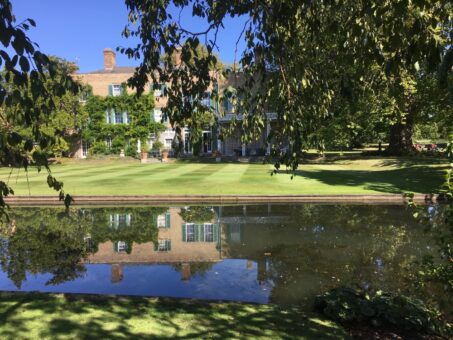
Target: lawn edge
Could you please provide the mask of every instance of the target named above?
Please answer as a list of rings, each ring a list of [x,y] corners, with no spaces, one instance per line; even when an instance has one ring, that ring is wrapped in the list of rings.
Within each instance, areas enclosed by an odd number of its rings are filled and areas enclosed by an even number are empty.
[[[315,195],[306,194],[302,195],[81,195],[73,196],[73,205],[104,205],[127,204],[149,204],[158,205],[181,204],[231,204],[288,203],[342,203],[393,204],[404,204],[408,202],[409,196],[405,194],[349,194]],[[28,196],[22,195],[5,197],[5,203],[12,205],[61,205],[62,203],[57,195],[52,196],[46,195],[34,195]],[[431,194],[414,194],[410,195],[415,202],[420,203],[431,203],[439,200],[439,196]]]

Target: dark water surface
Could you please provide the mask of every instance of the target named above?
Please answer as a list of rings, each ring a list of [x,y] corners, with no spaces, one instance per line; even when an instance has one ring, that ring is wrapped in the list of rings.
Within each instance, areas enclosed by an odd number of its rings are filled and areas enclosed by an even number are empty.
[[[69,215],[59,208],[13,208],[10,224],[0,229],[0,290],[115,294],[215,299],[267,303],[311,305],[314,297],[332,288],[344,285],[360,287],[369,290],[383,290],[402,293],[434,301],[441,309],[451,303],[451,297],[445,295],[441,286],[420,288],[416,284],[417,262],[427,255],[437,256],[436,229],[442,221],[442,212],[445,207],[435,205],[423,207],[426,218],[422,221],[414,218],[411,210],[404,206],[348,205],[287,205],[233,206],[71,208]]]

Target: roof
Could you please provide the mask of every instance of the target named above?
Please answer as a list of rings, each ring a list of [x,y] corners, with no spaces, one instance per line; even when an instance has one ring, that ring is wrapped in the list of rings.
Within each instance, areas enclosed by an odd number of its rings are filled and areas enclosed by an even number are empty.
[[[137,67],[129,66],[115,66],[114,68],[110,70],[102,69],[94,71],[88,72],[85,73],[87,74],[125,74],[134,73],[136,68]]]

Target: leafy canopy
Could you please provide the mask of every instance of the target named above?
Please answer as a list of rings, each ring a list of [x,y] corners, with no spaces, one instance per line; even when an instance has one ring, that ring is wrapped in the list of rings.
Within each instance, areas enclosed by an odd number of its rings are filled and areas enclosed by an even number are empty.
[[[0,0],[0,65],[3,69],[0,75],[0,164],[5,165],[18,164],[26,169],[31,165],[37,165],[39,170],[43,166],[48,173],[47,181],[50,187],[59,192],[60,199],[64,201],[67,206],[72,198],[63,191],[63,183],[54,178],[51,174],[48,164],[47,154],[43,150],[56,141],[52,137],[43,133],[43,126],[47,121],[48,115],[57,109],[56,99],[61,97],[68,93],[76,94],[79,90],[79,86],[71,77],[68,72],[58,72],[58,64],[46,55],[39,51],[39,46],[31,41],[27,36],[26,32],[37,24],[31,19],[27,19],[18,24],[12,10],[12,3],[8,0]],[[0,215],[4,214],[5,203],[3,197],[14,193],[12,188],[4,181],[0,181]],[[20,133],[14,128],[21,124],[29,133]],[[14,117],[9,116],[9,112],[14,112]]]
[[[128,84],[142,91],[149,77],[158,77],[170,83],[168,106],[164,112],[175,126],[186,124],[197,110],[197,102],[192,106],[184,103],[184,98],[199,98],[219,76],[211,70],[216,61],[215,54],[217,33],[222,27],[226,18],[243,16],[247,18],[240,38],[245,39],[247,47],[240,57],[242,84],[238,89],[238,114],[242,114],[243,141],[247,142],[262,132],[266,125],[268,111],[272,109],[277,115],[277,121],[272,127],[273,153],[277,158],[276,167],[283,163],[295,170],[304,151],[311,147],[324,148],[324,136],[319,133],[327,117],[331,116],[339,97],[344,96],[345,80],[361,89],[379,90],[385,80],[392,108],[391,117],[394,127],[394,145],[405,148],[411,141],[410,133],[406,136],[405,126],[411,115],[414,75],[422,69],[432,72],[442,63],[448,65],[444,57],[451,56],[452,34],[452,3],[441,0],[309,1],[270,1],[266,0],[248,1],[172,0],[126,0],[130,22],[123,32],[124,36],[138,37],[142,42],[134,47],[120,49],[129,57],[143,60]],[[190,9],[193,16],[206,20],[206,30],[195,33],[182,26],[178,18],[169,13],[172,8],[179,10]],[[181,47],[182,64],[172,64],[171,55]],[[207,54],[192,58],[201,41],[206,45]],[[195,131],[201,127],[192,122],[191,128]]]

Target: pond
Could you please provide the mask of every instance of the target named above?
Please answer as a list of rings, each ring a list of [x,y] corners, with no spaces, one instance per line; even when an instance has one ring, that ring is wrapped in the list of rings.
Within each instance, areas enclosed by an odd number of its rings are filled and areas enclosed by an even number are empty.
[[[63,209],[50,207],[30,208],[12,208],[9,225],[0,230],[0,291],[29,291],[176,297],[281,304],[297,304],[311,308],[314,297],[338,286],[360,287],[367,290],[382,290],[402,293],[429,300],[443,310],[449,309],[453,300],[440,285],[421,288],[414,277],[419,269],[417,264],[424,256],[437,254],[436,228],[442,221],[444,206],[434,205],[423,207],[426,218],[422,221],[413,217],[413,212],[403,205],[340,205],[289,204],[281,205],[154,207],[72,207],[68,213]]]

